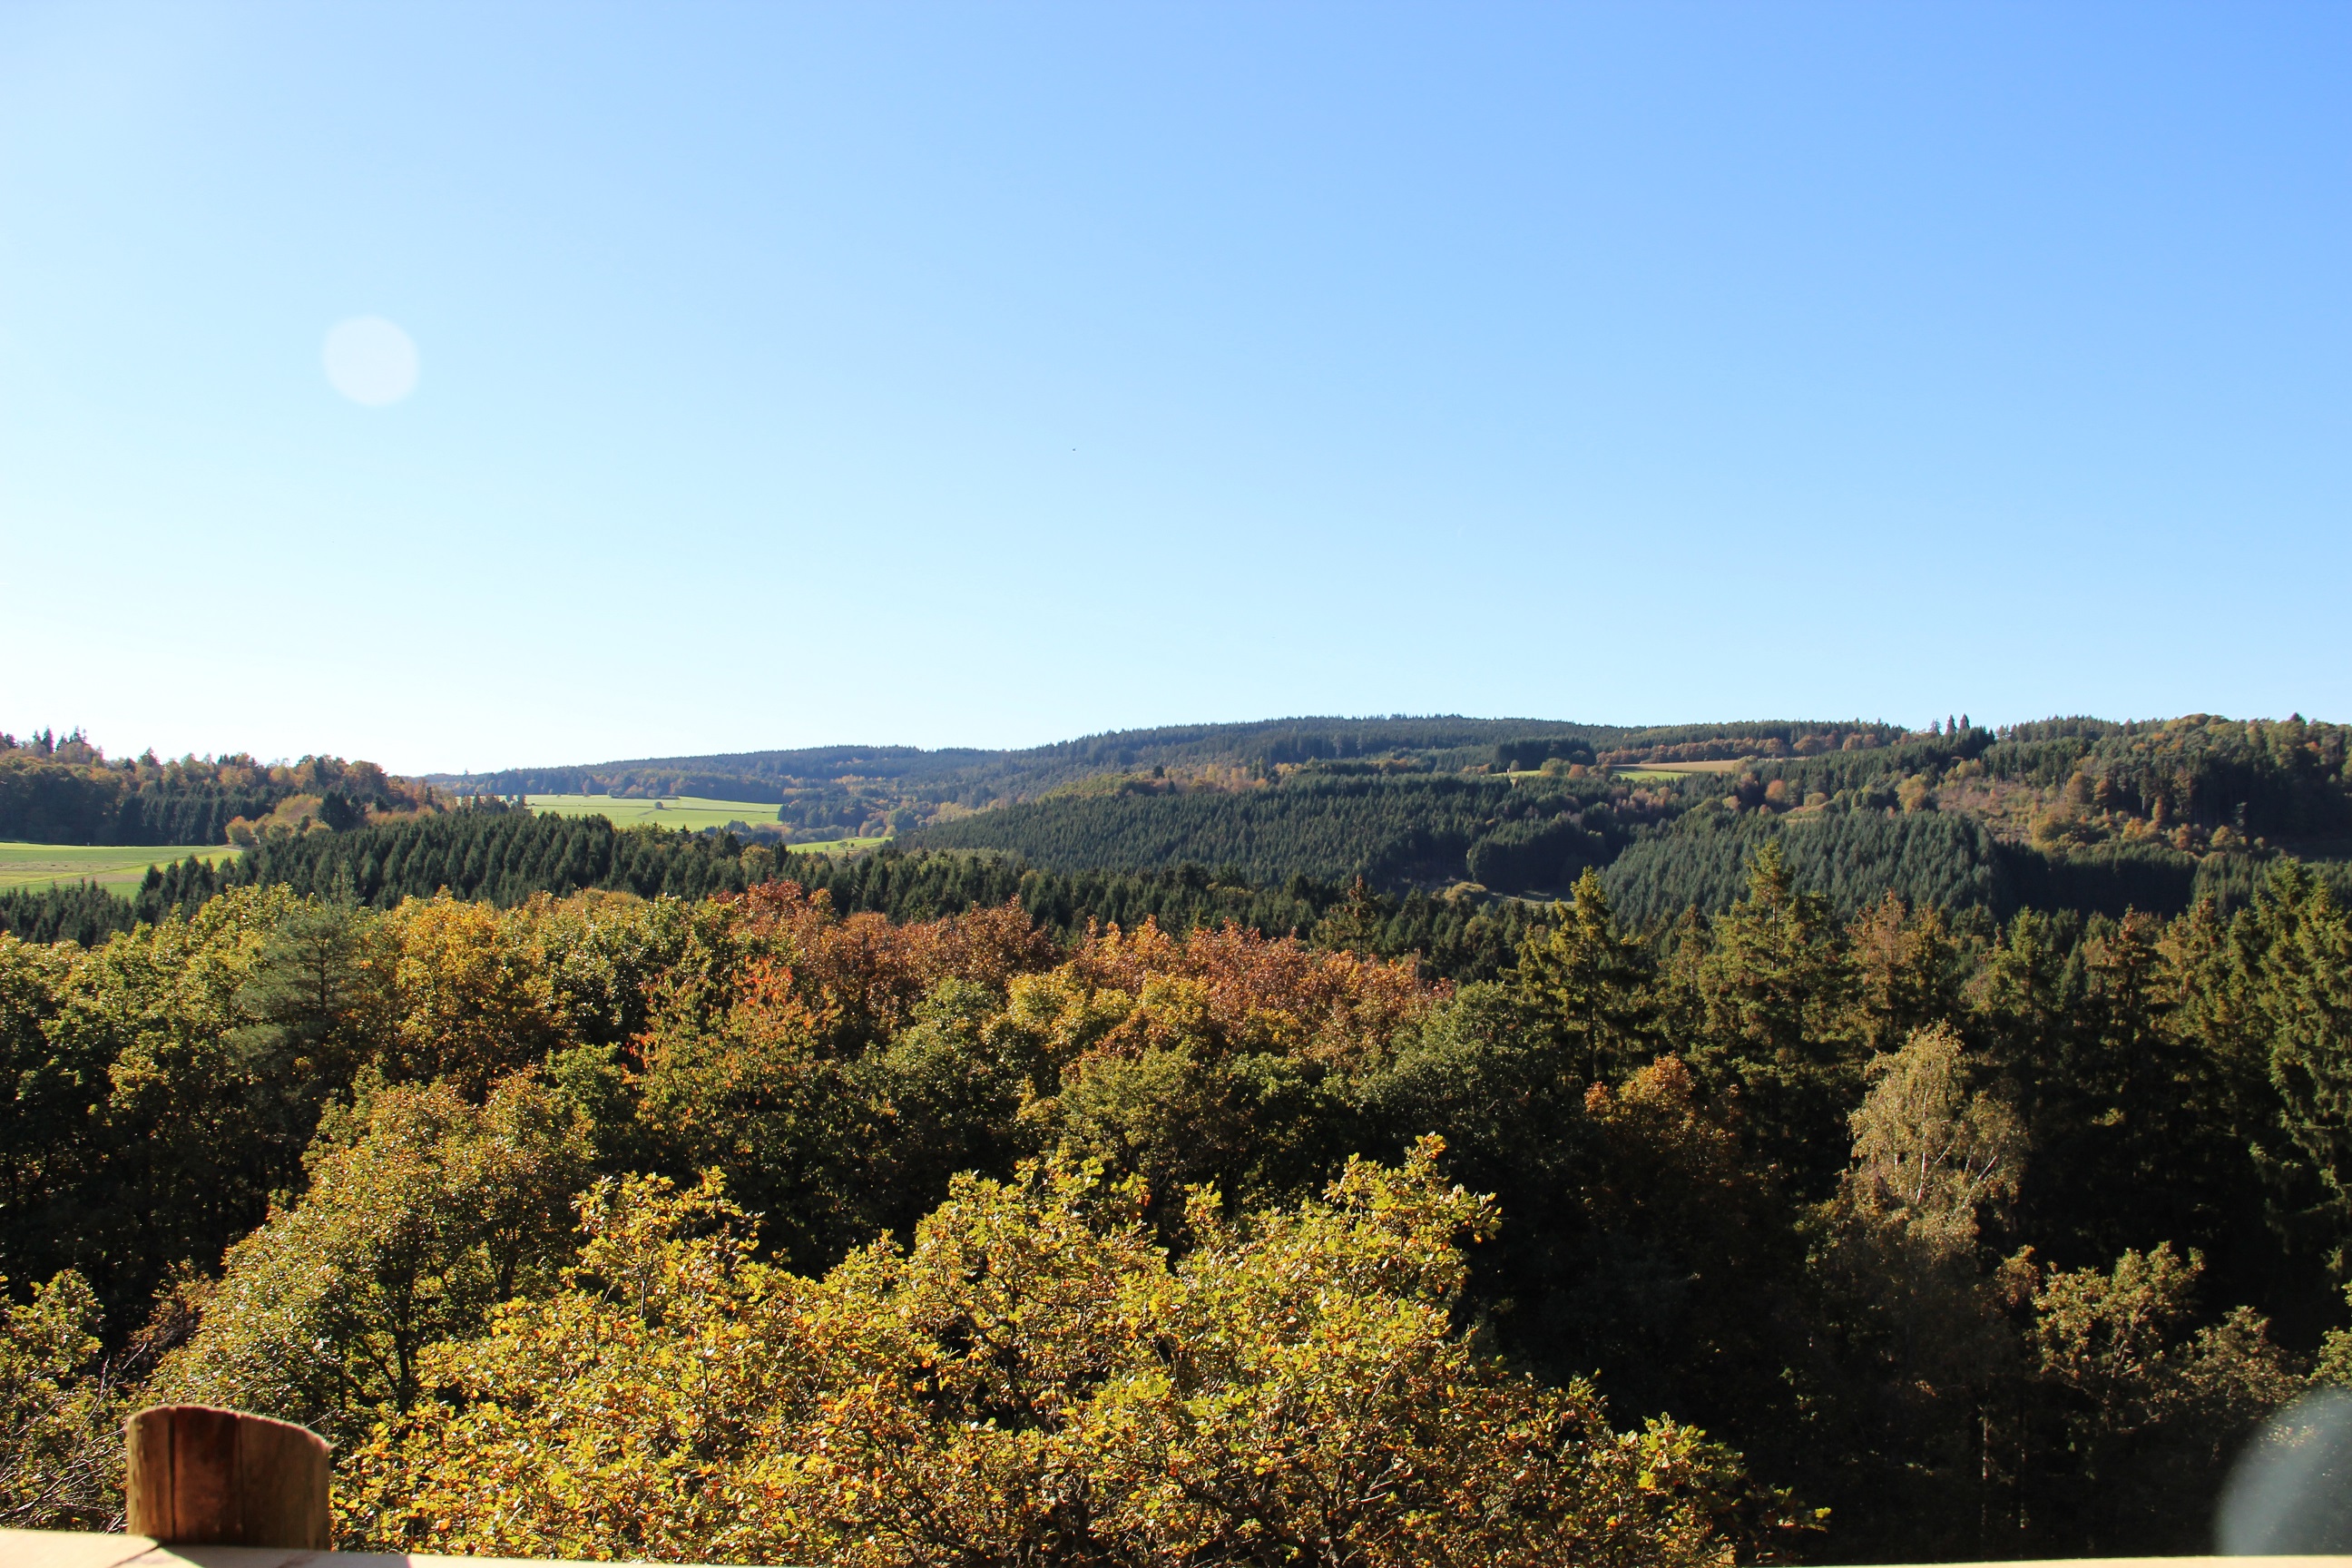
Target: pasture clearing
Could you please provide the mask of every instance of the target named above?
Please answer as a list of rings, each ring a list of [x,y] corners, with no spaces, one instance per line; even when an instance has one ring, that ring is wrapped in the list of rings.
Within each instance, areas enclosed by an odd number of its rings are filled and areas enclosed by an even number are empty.
[[[0,889],[35,888],[91,880],[126,897],[143,879],[148,868],[195,857],[213,863],[240,852],[231,846],[85,846],[0,841]]]
[[[1647,763],[1612,765],[1609,770],[1612,776],[1639,782],[1674,782],[1692,774],[1731,773],[1747,765],[1745,760]]]
[[[779,808],[776,805],[688,796],[664,797],[660,799],[616,797],[596,795],[531,795],[525,797],[531,809],[570,816],[603,816],[621,828],[649,825],[671,830],[724,829],[732,821],[752,826],[776,823]],[[771,848],[796,853],[845,854],[872,849],[888,841],[887,836],[845,837],[786,845],[772,845]]]
[[[1733,773],[1747,765],[1751,759],[1730,761],[1667,762],[1608,764],[1593,770],[1611,777],[1634,782],[1675,782],[1692,774]],[[1515,781],[1549,776],[1538,770],[1514,770],[1501,775]]]
[[[1669,774],[1709,773],[1729,773],[1738,770],[1753,759],[1683,762],[1662,762],[1630,764],[1625,771],[1643,770]]]
[[[887,842],[887,836],[849,837],[772,847],[793,854],[844,854],[873,849]]]
[[[531,795],[525,797],[530,809],[569,816],[604,816],[619,828],[647,825],[671,829],[724,828],[730,822],[740,821],[748,825],[777,822],[779,807],[773,803],[741,802],[684,795],[659,799],[615,797],[600,795]]]

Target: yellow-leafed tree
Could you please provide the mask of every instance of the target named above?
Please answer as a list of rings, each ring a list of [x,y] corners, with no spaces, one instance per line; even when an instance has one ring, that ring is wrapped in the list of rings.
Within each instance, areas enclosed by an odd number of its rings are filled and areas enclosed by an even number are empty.
[[[753,1261],[748,1221],[711,1184],[682,1195],[656,1180],[607,1184],[583,1205],[590,1239],[562,1292],[505,1310],[487,1338],[445,1349],[431,1373],[446,1395],[383,1427],[348,1464],[340,1489],[347,1537],[384,1547],[469,1552],[844,1563],[1291,1562],[1344,1564],[1721,1563],[1732,1553],[1718,1526],[1740,1484],[1728,1453],[1671,1421],[1618,1434],[1590,1388],[1547,1389],[1482,1352],[1453,1321],[1469,1241],[1497,1223],[1491,1205],[1444,1182],[1432,1139],[1395,1169],[1355,1161],[1319,1201],[1225,1221],[1212,1193],[1191,1194],[1189,1245],[1171,1258],[1139,1221],[1140,1191],[1069,1169],[1031,1165],[1007,1184],[964,1176],[904,1246],[884,1239],[814,1281]]]

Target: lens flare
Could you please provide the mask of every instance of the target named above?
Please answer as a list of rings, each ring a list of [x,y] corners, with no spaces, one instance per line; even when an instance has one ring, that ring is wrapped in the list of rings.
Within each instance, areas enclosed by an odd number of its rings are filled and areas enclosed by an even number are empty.
[[[2228,1483],[2217,1518],[2217,1546],[2226,1555],[2324,1554],[2352,1552],[2352,1391],[2327,1389],[2305,1395],[2276,1415],[2241,1455]]]
[[[339,322],[327,332],[321,353],[329,382],[344,396],[365,406],[385,406],[411,395],[417,384],[421,367],[416,343],[398,325],[378,317],[360,316]]]

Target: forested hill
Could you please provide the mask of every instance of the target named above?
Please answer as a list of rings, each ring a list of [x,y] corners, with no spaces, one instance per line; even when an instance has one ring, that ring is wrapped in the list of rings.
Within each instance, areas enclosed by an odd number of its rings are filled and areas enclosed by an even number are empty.
[[[998,751],[845,746],[512,769],[482,774],[430,774],[425,781],[455,794],[599,793],[628,797],[681,795],[779,804],[787,821],[900,832],[967,811],[1014,804],[1103,775],[1139,773],[1214,785],[1272,779],[1296,767],[1360,762],[1446,773],[1492,767],[1501,755],[1571,756],[1605,761],[1784,754],[1848,743],[1885,744],[1903,734],[1897,727],[1860,721],[1769,721],[1632,728],[1545,720],[1392,716],[1384,718],[1309,717],[1113,731],[1034,748]]]
[[[769,790],[789,797],[754,837],[808,837],[811,820],[896,833],[898,851],[992,854],[1047,878],[1190,879],[1296,902],[1295,882],[1339,890],[1360,878],[1388,900],[1549,898],[1595,868],[1624,917],[1646,924],[1730,904],[1756,852],[1775,843],[1800,883],[1849,916],[1892,892],[1906,903],[2008,917],[2021,909],[2179,913],[2207,896],[2233,908],[2283,854],[2305,859],[2319,881],[2352,888],[2352,787],[2343,726],[2193,716],[2147,724],[2068,718],[1989,731],[1958,717],[1918,733],[1864,723],[1768,722],[1632,729],[1559,722],[1452,719],[1309,720],[1120,732],[1017,753],[860,748],[747,754],[476,778],[461,794],[602,784],[608,789]],[[616,833],[609,825],[451,820],[436,786],[327,758],[264,769],[244,758],[109,763],[80,737],[0,748],[0,811],[85,842],[205,841],[244,829],[253,852],[223,872],[173,868],[140,891],[135,909],[184,908],[217,885],[283,883],[326,894],[346,877],[367,902],[447,888],[502,903],[589,887],[692,896],[744,888],[779,872],[774,845]],[[0,919],[20,933],[92,940],[124,919],[82,895],[11,896]],[[1091,896],[1071,907],[1112,919]],[[692,773],[702,763],[765,773]]]
[[[1546,792],[1576,778],[1607,777],[1615,805],[1645,816],[1730,797],[1736,811],[1793,816],[1822,809],[1936,810],[1979,819],[1993,840],[2063,858],[2081,851],[2245,855],[2282,848],[2329,859],[2352,853],[2352,791],[2347,791],[2345,729],[2302,720],[2245,721],[2205,715],[2131,723],[2069,717],[1988,730],[1960,715],[1920,731],[1861,721],[1780,721],[1633,728],[1558,721],[1457,718],[1303,718],[1109,732],[1021,751],[846,747],[652,759],[426,778],[449,794],[599,793],[635,797],[684,795],[778,805],[777,821],[803,837],[892,833],[927,845],[1011,848],[1057,868],[1230,865],[1277,879],[1297,871],[1540,887],[1540,865],[1496,883],[1466,864],[1472,841],[1529,811],[1511,807],[1465,816],[1465,800],[1411,780],[1538,781]],[[1312,826],[1295,809],[1155,802],[1150,796],[1238,795],[1293,784],[1317,789],[1331,778],[1391,780],[1399,794],[1342,789],[1321,801],[1359,824],[1430,810],[1417,828],[1371,832]],[[982,825],[968,818],[1026,806]],[[1266,835],[1305,845],[1293,852]]]
[[[2343,728],[2305,722],[2248,723],[2198,716],[2147,726],[2069,719],[1993,732],[1961,722],[1881,744],[1872,736],[1705,735],[1654,742],[1642,757],[1568,736],[1499,742],[1488,765],[1449,773],[1400,761],[1313,763],[1222,788],[1143,774],[1106,775],[1016,805],[940,822],[905,837],[908,847],[1006,850],[1050,870],[1139,869],[1193,863],[1265,881],[1297,874],[1334,881],[1360,875],[1389,891],[1465,885],[1480,893],[1544,894],[1566,888],[1588,866],[1601,868],[1621,911],[1640,921],[1727,906],[1744,884],[1746,864],[1767,841],[1779,843],[1800,880],[1850,915],[1892,890],[1910,904],[1983,909],[2001,918],[2021,908],[2178,912],[2209,894],[2227,907],[2249,895],[2265,861],[2290,851],[2315,862],[2323,880],[2345,881],[2352,812]]]
[[[452,789],[490,794],[608,793],[626,796],[689,793],[729,799],[781,800],[792,789],[849,782],[889,785],[910,797],[980,805],[1019,800],[1101,773],[1137,768],[1237,767],[1252,772],[1313,760],[1407,756],[1463,765],[1486,762],[1496,743],[1536,734],[1604,742],[1634,731],[1559,721],[1398,717],[1381,719],[1314,717],[1111,731],[1033,748],[1000,750],[892,746],[842,746],[508,769],[486,774],[432,774],[428,781]]]
[[[117,1515],[122,1417],[153,1403],[226,1405],[305,1425],[332,1441],[341,1539],[368,1550],[917,1565],[975,1555],[1051,1567],[1256,1562],[1266,1540],[1329,1539],[1352,1561],[1668,1567],[2147,1555],[2202,1548],[2231,1458],[2291,1398],[2352,1380],[2342,1263],[2352,1242],[2351,1054],[2352,915],[2283,864],[2238,916],[2084,921],[2024,912],[1996,931],[1886,902],[1838,921],[1765,844],[1738,903],[1716,919],[1629,930],[1590,878],[1479,985],[1372,958],[1403,914],[1355,888],[1298,943],[1221,925],[1051,934],[1033,920],[1053,879],[976,852],[823,859],[827,899],[776,884],[731,899],[395,897],[436,877],[495,895],[574,873],[672,889],[761,862],[711,837],[486,809],[293,839],[238,862],[286,874],[84,950],[1,939],[0,1310],[0,1504],[26,1524],[98,1528]],[[1288,921],[1262,889],[1088,873],[1059,882]],[[867,1551],[879,1507],[927,1529],[919,1553]],[[924,921],[927,898],[980,910]]]
[[[85,845],[208,845],[255,841],[273,827],[299,832],[313,823],[332,829],[444,808],[432,787],[393,778],[375,763],[314,755],[294,763],[264,764],[247,752],[163,760],[151,751],[136,758],[112,759],[79,731],[61,738],[44,731],[22,740],[0,731],[0,840]]]
[[[0,1431],[0,1491],[31,1455],[71,1454],[75,1489],[0,1497],[35,1522],[105,1524],[124,1413],[159,1402],[226,1404],[304,1423],[333,1438],[350,1539],[380,1550],[580,1551],[700,1561],[854,1559],[881,1484],[911,1516],[977,1496],[957,1528],[1007,1561],[1206,1563],[1318,1529],[1373,1461],[1454,1480],[1360,1528],[1349,1552],[1429,1531],[1418,1561],[1610,1562],[1622,1568],[2177,1552],[2202,1545],[2229,1458],[2272,1412],[2314,1384],[2352,1384],[2348,903],[2324,886],[2347,832],[2344,732],[2332,726],[2196,720],[1983,730],[1513,734],[1454,766],[1435,752],[1105,771],[851,855],[478,802],[377,820],[272,827],[221,864],[184,856],[122,900],[93,886],[0,897],[0,1356],[30,1417]],[[1184,1497],[1084,1520],[1083,1553],[1002,1500],[1163,1484],[1172,1442],[1258,1514],[1192,1554],[1153,1544]],[[1043,1413],[1007,1447],[1002,1411]]]
[[[1150,920],[1171,932],[1232,922],[1268,936],[1308,936],[1336,919],[1358,946],[1391,958],[1414,954],[1433,973],[1463,981],[1499,975],[1540,917],[1528,904],[1438,899],[1417,892],[1392,898],[1295,875],[1276,886],[1212,875],[1193,866],[1138,873],[1050,873],[992,851],[803,855],[715,834],[614,827],[606,818],[530,813],[496,803],[352,831],[278,837],[234,860],[213,864],[193,857],[153,869],[127,900],[91,885],[0,892],[0,931],[30,942],[94,944],[176,914],[191,917],[226,892],[273,887],[347,905],[385,910],[440,893],[502,907],[591,891],[698,900],[785,880],[828,898],[838,913],[881,913],[895,922],[951,916],[1015,902],[1041,927],[1066,942],[1098,926],[1139,927]]]

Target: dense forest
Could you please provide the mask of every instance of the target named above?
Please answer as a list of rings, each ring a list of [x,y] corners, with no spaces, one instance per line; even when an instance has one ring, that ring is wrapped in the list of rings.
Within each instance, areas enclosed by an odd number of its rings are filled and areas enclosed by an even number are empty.
[[[1251,772],[1317,760],[1407,755],[1463,764],[1478,762],[1503,737],[1555,733],[1608,740],[1632,731],[1566,722],[1399,717],[1389,719],[1307,718],[1110,732],[1026,750],[920,749],[909,747],[838,747],[616,762],[585,766],[513,769],[485,774],[435,774],[430,781],[464,794],[607,793],[623,795],[691,794],[751,800],[783,799],[787,790],[833,784],[888,784],[911,804],[948,801],[972,807],[1021,800],[1081,779],[1139,768],[1237,767]]]
[[[1231,919],[1267,936],[1308,932],[1356,880],[1395,935],[1389,955],[1414,952],[1446,979],[1490,978],[1532,911],[1595,868],[1622,917],[1645,928],[1731,903],[1761,845],[1774,842],[1799,884],[1849,918],[1887,894],[1968,920],[2005,921],[2020,910],[2179,914],[2204,899],[2235,910],[2289,851],[2341,897],[2352,891],[2352,802],[2341,726],[2189,718],[2153,724],[2059,719],[1991,732],[1958,717],[1922,734],[1863,724],[1755,723],[1632,731],[1514,721],[1311,721],[1118,734],[1028,753],[893,752],[909,776],[971,783],[972,768],[1026,767],[1034,799],[942,817],[901,834],[870,871],[791,853],[790,836],[621,832],[598,818],[530,818],[478,794],[457,811],[438,788],[326,758],[262,772],[289,790],[235,863],[162,865],[121,904],[76,887],[0,893],[0,928],[34,941],[93,941],[234,887],[271,883],[382,906],[442,889],[501,904],[590,888],[684,898],[738,891],[778,877],[846,891],[846,880],[944,887],[986,880],[1061,933],[1152,915],[1173,930]],[[38,738],[11,752],[23,776],[90,772],[137,783],[153,770],[96,763],[86,741]],[[878,753],[842,748],[823,753],[751,753],[779,767],[877,766]],[[844,903],[894,915],[955,913],[964,903]],[[986,872],[950,868],[977,854]]]
[[[299,831],[312,825],[339,830],[370,820],[434,809],[440,804],[432,787],[393,779],[373,763],[313,756],[293,764],[263,765],[246,753],[160,761],[152,751],[137,758],[111,762],[79,731],[60,739],[45,731],[22,741],[0,732],[0,840],[89,845],[212,845],[257,842],[272,830]]]
[[[0,940],[0,1044],[14,1092],[0,1135],[0,1268],[11,1280],[0,1500],[13,1522],[104,1521],[115,1419],[131,1399],[208,1399],[304,1420],[337,1442],[341,1538],[388,1548],[739,1560],[935,1562],[959,1541],[1040,1560],[1193,1560],[1309,1527],[1422,1554],[1698,1563],[1720,1552],[1833,1562],[2196,1550],[2225,1458],[2263,1415],[2314,1379],[2352,1381],[2343,1286],[2352,1230],[2352,922],[2323,885],[2283,861],[2235,915],[2017,916],[1971,930],[1889,898],[1845,920],[1795,882],[1770,838],[1732,907],[1644,933],[1619,921],[1596,874],[1530,925],[1495,977],[1457,986],[1378,952],[1389,908],[1362,886],[1331,898],[1306,940],[1214,926],[1057,931],[999,894],[1011,866],[979,856],[866,857],[862,914],[791,882],[704,900],[593,890],[509,904],[245,884],[89,948]],[[1335,1520],[1314,1500],[1373,1471],[1394,1478]]]
[[[125,899],[89,885],[0,895],[0,1523],[106,1524],[132,1402],[205,1399],[303,1420],[336,1442],[341,1540],[386,1549],[717,1561],[1254,1562],[1269,1551],[1375,1562],[1897,1561],[2202,1550],[2221,1469],[2263,1416],[2315,1383],[2352,1384],[2352,945],[2344,731],[2327,724],[2061,720],[1990,732],[1957,717],[1925,732],[1820,723],[1649,730],[1400,720],[1114,736],[1022,763],[1024,782],[856,856],[546,814],[344,763],[113,764],[78,737],[8,745],[20,780],[112,779],[113,818],[147,789],[278,788],[241,856],[160,865]],[[917,752],[887,798],[943,784]]]
[[[431,774],[428,782],[456,795],[604,794],[625,798],[680,795],[777,804],[776,821],[804,837],[902,833],[930,823],[1036,797],[1057,788],[1139,768],[1198,783],[1231,785],[1272,776],[1281,769],[1328,758],[1411,757],[1426,766],[1455,768],[1482,763],[1497,737],[1528,732],[1613,736],[1622,731],[1549,721],[1399,718],[1386,720],[1304,719],[1120,731],[1020,751],[890,747],[840,747],[616,762],[588,766],[510,769],[488,774]]]
[[[809,835],[900,833],[1103,779],[1143,774],[1192,787],[1241,788],[1305,766],[1367,762],[1441,773],[1484,767],[1497,754],[1594,754],[1602,761],[1811,754],[1846,742],[1884,746],[1903,734],[1897,727],[1873,723],[1757,722],[1630,728],[1548,721],[1392,717],[1383,719],[1307,718],[1117,731],[1019,751],[845,747],[616,762],[594,765],[512,769],[484,774],[433,774],[426,782],[457,795],[581,793],[635,797],[688,795],[778,805],[778,821]]]
[[[1537,875],[1549,887],[1571,862],[1576,871],[1622,846],[1628,826],[1650,817],[1647,791],[1612,805],[1605,780],[1565,781],[1538,792],[1486,776],[1352,774],[1317,768],[1268,788],[1235,791],[1154,789],[1144,780],[1113,791],[1075,791],[965,818],[908,836],[909,847],[1003,849],[1056,870],[1127,868],[1187,862],[1230,868],[1245,877],[1276,881],[1296,873],[1331,880],[1360,875],[1381,887],[1411,880],[1458,880],[1493,830],[1511,822],[1559,823],[1557,834],[1542,840],[1549,858]]]
[[[1885,893],[2004,919],[2021,908],[2179,912],[2207,895],[2230,907],[2248,897],[2271,858],[2290,851],[2341,882],[2352,859],[2352,792],[2342,726],[2192,717],[2142,724],[2066,718],[1989,731],[1960,716],[1919,733],[1860,722],[1761,722],[1633,729],[1523,721],[1309,719],[1108,734],[1021,752],[923,752],[909,748],[824,748],[405,782],[332,757],[262,768],[245,757],[109,763],[81,736],[0,742],[0,836],[56,842],[244,843],[297,883],[308,848],[287,860],[287,838],[411,821],[465,801],[542,790],[640,795],[680,790],[775,805],[775,823],[747,826],[748,848],[770,851],[847,833],[894,834],[904,848],[1003,851],[1048,873],[1146,873],[1207,866],[1225,883],[1278,889],[1298,876],[1338,886],[1362,877],[1379,892],[1551,898],[1595,866],[1632,919],[1668,919],[1687,904],[1719,910],[1738,893],[1747,854],[1773,836],[1802,881],[1849,914]],[[464,847],[440,874],[454,889],[499,899],[593,885],[659,892],[642,867],[619,871],[597,858],[620,848],[550,828],[550,839],[502,859],[496,887],[467,873]],[[396,868],[419,849],[414,842],[373,850],[396,891],[432,891]],[[8,916],[17,929],[68,929],[61,908]],[[737,884],[716,875],[667,890],[688,894]],[[363,884],[365,854],[342,857]]]
[[[1513,960],[1520,936],[1540,917],[1533,905],[1408,892],[1397,897],[1296,875],[1273,888],[1184,864],[1159,871],[1048,873],[996,852],[883,850],[853,856],[799,854],[741,844],[730,835],[614,827],[605,818],[533,814],[490,802],[453,812],[334,834],[289,835],[218,866],[194,858],[152,869],[128,900],[90,885],[0,892],[0,929],[27,942],[93,943],[175,913],[188,914],[230,888],[272,886],[382,909],[441,891],[508,908],[537,895],[613,890],[643,896],[702,897],[786,879],[826,895],[841,913],[878,912],[897,921],[929,919],[1013,901],[1060,941],[1076,941],[1092,925],[1136,926],[1148,919],[1172,931],[1234,923],[1265,935],[1307,935],[1326,918],[1342,918],[1372,933],[1359,942],[1391,957],[1412,955],[1434,974],[1452,979],[1490,979]]]
[[[1738,894],[1747,858],[1764,838],[1777,839],[1801,882],[1849,915],[1890,890],[1910,901],[2008,916],[2023,908],[2178,913],[2209,895],[2230,906],[2249,897],[2270,858],[2292,847],[2341,887],[2352,848],[2352,787],[2341,725],[2246,723],[2194,716],[2152,725],[2058,720],[1996,733],[1958,720],[1915,737],[1840,726],[1737,726],[1627,734],[1602,747],[1583,735],[1498,742],[1486,769],[1444,773],[1405,757],[1307,763],[1246,788],[1200,788],[1150,774],[1105,774],[1018,805],[936,824],[903,837],[909,847],[1003,849],[1055,871],[1202,863],[1259,879],[1363,877],[1384,889],[1466,882],[1497,894],[1557,894],[1593,865],[1633,919],[1667,920],[1690,904],[1719,910]]]

